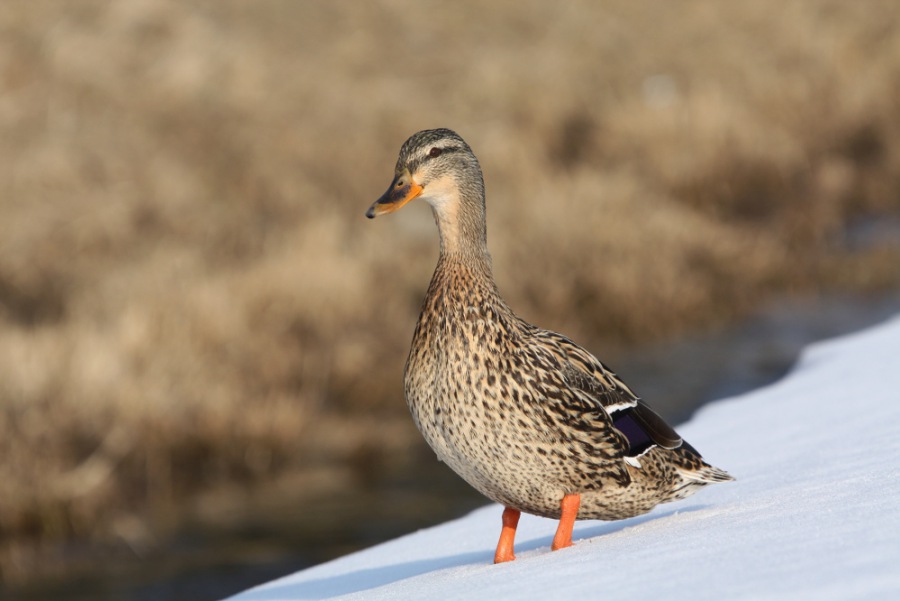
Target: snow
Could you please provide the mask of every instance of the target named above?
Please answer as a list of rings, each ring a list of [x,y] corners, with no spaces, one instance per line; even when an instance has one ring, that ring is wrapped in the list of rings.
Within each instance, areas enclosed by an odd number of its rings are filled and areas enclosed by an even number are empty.
[[[556,522],[523,514],[517,537],[517,561],[494,566],[491,562],[500,527],[501,506],[491,505],[463,517],[276,580],[231,598],[235,601],[331,599],[401,600],[406,599],[576,599],[792,599],[900,599],[900,316],[876,328],[810,347],[786,379],[748,394],[711,404],[677,430],[714,464],[730,471],[739,481],[710,486],[684,501],[659,506],[650,514],[618,522],[577,521],[573,547],[552,553],[549,549]]]

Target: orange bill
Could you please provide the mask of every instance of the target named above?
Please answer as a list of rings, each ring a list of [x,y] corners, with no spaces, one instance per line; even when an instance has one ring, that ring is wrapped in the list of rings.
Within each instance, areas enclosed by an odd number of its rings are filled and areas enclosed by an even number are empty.
[[[388,190],[367,210],[366,215],[370,219],[378,216],[396,211],[413,199],[420,195],[423,189],[412,177],[406,169],[395,177]]]

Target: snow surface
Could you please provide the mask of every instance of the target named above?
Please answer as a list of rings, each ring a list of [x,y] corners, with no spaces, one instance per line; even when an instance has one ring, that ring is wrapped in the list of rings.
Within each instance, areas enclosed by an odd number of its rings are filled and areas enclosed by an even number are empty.
[[[491,563],[500,528],[501,506],[491,505],[452,522],[424,530],[273,581],[231,598],[236,601],[331,599],[465,599],[469,601],[504,599],[716,599],[895,599],[900,597],[900,315],[879,327],[810,347],[788,377],[764,389],[709,405],[677,430],[714,464],[730,471],[739,481],[711,486],[683,501],[659,506],[648,515],[617,522],[577,521],[573,547],[556,552],[548,550],[557,523],[523,514],[517,537],[517,561],[496,566]]]

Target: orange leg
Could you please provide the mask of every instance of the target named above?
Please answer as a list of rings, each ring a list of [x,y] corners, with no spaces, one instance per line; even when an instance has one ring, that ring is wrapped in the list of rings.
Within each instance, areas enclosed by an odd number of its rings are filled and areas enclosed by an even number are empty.
[[[514,541],[517,527],[521,512],[506,506],[502,516],[502,522],[503,526],[495,554],[494,563],[499,563],[515,560],[514,549]]]
[[[558,527],[552,543],[551,549],[555,551],[567,547],[572,546],[572,534],[580,503],[580,494],[566,494],[561,501],[561,515]]]

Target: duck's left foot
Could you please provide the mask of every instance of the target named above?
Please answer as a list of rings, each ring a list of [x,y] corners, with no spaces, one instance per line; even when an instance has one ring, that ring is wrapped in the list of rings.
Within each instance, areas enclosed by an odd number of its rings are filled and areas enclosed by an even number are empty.
[[[514,560],[514,542],[517,526],[520,516],[520,511],[507,507],[503,511],[502,520],[503,526],[495,554],[494,563],[500,563]]]
[[[561,501],[561,515],[558,527],[552,543],[551,549],[555,551],[567,547],[572,546],[572,534],[580,503],[580,494],[566,494]]]

